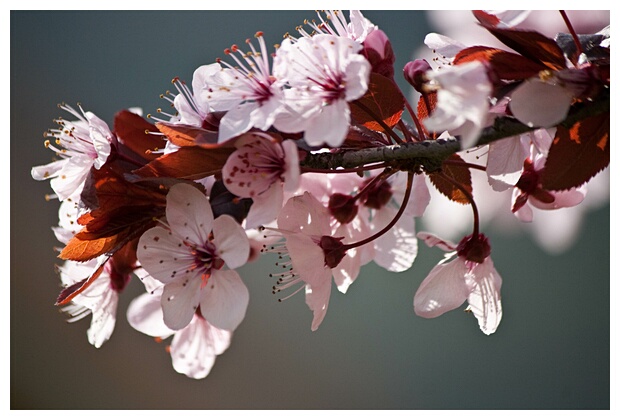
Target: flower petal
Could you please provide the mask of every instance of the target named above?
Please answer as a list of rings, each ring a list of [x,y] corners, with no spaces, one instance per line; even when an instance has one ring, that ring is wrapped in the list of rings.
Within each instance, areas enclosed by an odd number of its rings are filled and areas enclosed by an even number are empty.
[[[244,229],[229,215],[220,215],[213,223],[213,242],[216,248],[218,255],[225,261],[229,268],[238,268],[246,263],[250,252],[250,248],[248,239]]]
[[[144,269],[154,278],[164,283],[168,283],[176,281],[177,273],[182,273],[194,266],[194,258],[178,236],[166,229],[158,226],[150,229],[143,234],[139,241],[137,251],[137,257]]]
[[[170,351],[173,367],[178,372],[195,379],[202,379],[208,375],[215,361],[216,356],[222,353],[229,347],[232,334],[230,331],[219,329],[211,325],[203,318],[195,316],[191,323],[184,329],[176,333],[171,344]]]
[[[313,313],[313,320],[311,326],[311,331],[316,331],[324,319],[328,307],[331,290],[331,281],[329,282],[323,282],[313,286],[308,284],[306,287],[306,303]]]
[[[232,270],[216,270],[212,274],[204,290],[200,303],[201,312],[205,319],[215,327],[231,331],[234,331],[242,321],[245,315],[249,301],[249,291],[236,271]]]
[[[469,308],[478,319],[479,327],[485,334],[489,335],[496,331],[502,317],[502,311],[500,291],[502,280],[489,257],[483,263],[476,266],[468,277],[468,283],[472,289],[467,299],[469,304]]]
[[[565,119],[572,102],[572,93],[560,85],[556,85],[544,82],[539,79],[528,79],[515,89],[511,96],[511,100],[509,106],[512,113],[518,120],[527,125],[533,127],[551,127],[556,125]]]
[[[426,318],[434,318],[450,310],[456,309],[463,304],[469,294],[468,288],[465,282],[465,275],[467,271],[464,260],[458,257],[448,263],[436,265],[421,284],[418,289],[414,297],[414,310],[417,315]]]
[[[167,195],[166,215],[168,224],[173,232],[183,239],[197,245],[204,245],[207,241],[212,228],[213,218],[213,213],[209,202],[207,198],[200,190],[187,184],[179,183],[171,187]]]
[[[145,293],[132,300],[127,310],[127,319],[129,323],[133,328],[142,333],[154,337],[158,337],[165,338],[171,335],[175,332],[166,326],[163,320],[163,312],[161,304],[161,297],[157,295],[149,293]]]
[[[167,284],[164,288],[161,299],[161,303],[163,312],[165,325],[171,329],[175,330],[179,330],[187,326],[192,319],[199,305],[201,295],[200,290],[201,282],[200,277],[189,277],[176,282]]]

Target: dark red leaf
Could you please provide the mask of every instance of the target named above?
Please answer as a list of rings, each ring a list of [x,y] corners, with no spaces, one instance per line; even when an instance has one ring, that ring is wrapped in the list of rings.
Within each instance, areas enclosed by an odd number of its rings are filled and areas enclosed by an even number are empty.
[[[473,190],[470,171],[468,167],[462,165],[466,163],[458,154],[454,154],[444,161],[440,172],[445,176],[456,182],[471,194]],[[436,173],[430,173],[429,177],[432,183],[437,189],[441,193],[451,200],[461,204],[468,204],[469,201],[466,195],[453,183]]]
[[[385,132],[383,126],[376,119],[382,121],[390,128],[397,124],[401,117],[405,104],[405,100],[399,88],[394,81],[377,73],[371,73],[369,83],[369,88],[365,95],[352,103],[351,110],[352,118],[360,124],[372,130]]]
[[[558,125],[555,138],[551,147],[546,161],[541,180],[543,188],[547,190],[565,190],[582,185],[599,172],[608,166],[610,161],[610,148],[609,144],[610,124],[610,114],[602,114],[577,122],[569,130]]]
[[[155,134],[147,134],[147,132],[158,133],[159,131],[156,126],[152,124],[140,116],[127,110],[123,110],[115,115],[114,122],[114,130],[123,145],[148,161],[153,159],[158,155],[152,155],[150,151],[160,150],[164,148],[166,144],[163,136]]]
[[[554,70],[558,70],[566,68],[566,61],[563,52],[555,41],[535,31],[523,30],[512,28],[499,28],[483,24],[483,26],[504,44],[523,56],[543,65],[549,69]]]
[[[93,281],[97,279],[102,272],[106,261],[101,262],[92,274],[87,278],[74,284],[67,287],[62,290],[57,299],[55,304],[59,306],[64,305],[70,302],[78,295],[88,288],[92,283]]]
[[[477,20],[485,26],[495,27],[496,26],[501,22],[499,18],[496,16],[488,13],[483,10],[472,10],[473,15],[475,16]]]
[[[200,146],[208,148],[214,147],[218,148],[218,134],[217,132],[189,125],[164,123],[159,121],[156,126],[172,143],[180,147],[195,146]]]
[[[102,237],[95,239],[81,239],[77,236],[83,232],[87,232],[87,228],[85,228],[75,236],[68,242],[59,255],[59,258],[67,260],[79,261],[81,262],[90,260],[113,250],[120,242],[124,237],[127,232],[123,231],[106,237]]]
[[[197,146],[191,146],[187,147],[182,147],[177,151],[161,156],[147,165],[133,172],[135,174],[145,178],[170,177],[189,180],[197,180],[220,172],[230,154],[236,150],[234,147],[224,147],[207,149]]]
[[[454,64],[460,64],[473,61],[480,61],[488,63],[492,71],[499,79],[508,80],[520,80],[531,77],[537,74],[542,70],[547,69],[544,65],[517,54],[494,48],[482,46],[475,46],[461,50],[455,57]]]

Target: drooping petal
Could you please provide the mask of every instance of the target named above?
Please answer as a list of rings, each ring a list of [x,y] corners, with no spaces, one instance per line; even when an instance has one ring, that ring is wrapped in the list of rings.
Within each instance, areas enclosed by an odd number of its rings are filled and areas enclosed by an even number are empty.
[[[425,242],[428,247],[432,247],[436,246],[442,250],[448,252],[453,252],[456,248],[456,244],[448,240],[445,240],[431,233],[427,232],[418,232],[417,237]]]
[[[355,280],[359,274],[360,268],[360,254],[359,249],[349,249],[344,257],[337,266],[331,269],[334,282],[341,293],[346,293],[349,287]]]
[[[309,236],[313,235],[318,236],[327,235],[331,234],[331,229],[329,223],[329,215],[326,208],[310,193],[306,192],[303,195],[290,198],[282,209],[278,218],[278,228],[288,231],[302,233]]]
[[[142,333],[154,337],[167,338],[176,332],[167,327],[163,320],[163,313],[160,294],[145,293],[132,300],[127,309],[127,319],[129,323],[133,328]]]
[[[403,216],[396,224],[396,225],[385,234],[376,239],[374,243],[376,253],[374,260],[378,265],[392,272],[401,272],[409,269],[412,265],[417,255],[418,250],[417,241],[415,230],[415,222],[413,218]],[[376,212],[373,220],[374,230],[379,231],[389,223],[393,218],[398,210],[386,207],[380,211]]]
[[[205,287],[200,302],[201,313],[207,321],[215,327],[231,331],[234,331],[242,321],[245,315],[249,301],[249,291],[236,271],[232,270],[214,270]]]
[[[482,263],[477,265],[467,277],[467,282],[471,288],[471,292],[467,298],[469,304],[469,308],[476,317],[478,321],[480,328],[485,334],[489,335],[495,332],[502,318],[502,311],[500,291],[502,280],[489,257]]]
[[[450,262],[435,266],[421,284],[418,289],[414,297],[414,310],[417,315],[426,318],[433,318],[441,315],[446,312],[457,308],[463,304],[469,295],[469,290],[465,281],[465,277],[467,270],[464,260],[458,257]]]
[[[179,183],[171,187],[167,195],[166,215],[167,221],[173,232],[183,239],[197,245],[202,245],[207,242],[212,228],[213,218],[213,213],[207,197],[199,190],[187,184]]]
[[[199,276],[179,278],[177,282],[165,284],[161,299],[165,325],[171,329],[175,330],[179,330],[187,326],[192,319],[198,307],[200,300],[200,292],[201,280]]]
[[[299,157],[297,146],[293,140],[284,140],[281,145],[284,152],[285,164],[285,171],[283,175],[284,179],[284,189],[289,192],[295,191],[298,188],[300,176]]]
[[[332,275],[330,270],[325,264],[325,255],[322,249],[308,236],[301,234],[286,234],[286,247],[290,256],[294,271],[299,274],[303,281],[309,284],[316,286],[322,283],[330,283]]]
[[[253,196],[253,201],[246,219],[246,228],[256,228],[260,226],[265,225],[276,220],[283,204],[283,186],[279,183],[275,183],[270,186],[268,190],[254,197]]]
[[[87,156],[76,155],[67,160],[66,161],[59,176],[54,177],[50,182],[51,187],[58,196],[59,201],[63,201],[75,194],[81,194],[85,180],[93,164],[94,160]]]
[[[204,319],[196,315],[191,323],[185,328],[175,334],[171,344],[170,351],[173,367],[176,371],[195,379],[201,379],[205,377],[209,374],[217,356],[227,349],[230,344],[232,333],[229,331],[219,329],[211,325]]]
[[[341,145],[345,138],[348,131],[350,120],[350,109],[348,103],[343,100],[336,100],[330,104],[316,109],[315,115],[311,118],[311,122],[306,128],[304,137],[307,143],[312,146],[319,146],[325,144],[332,147],[337,147]]]
[[[331,281],[329,282],[325,282],[312,286],[308,284],[306,287],[306,303],[313,313],[313,318],[311,326],[311,330],[316,331],[322,322],[326,314],[328,307],[331,291]]]
[[[230,215],[220,215],[213,223],[213,242],[216,248],[218,255],[225,261],[229,268],[237,268],[245,264],[248,258],[250,249],[248,239],[244,229]]]

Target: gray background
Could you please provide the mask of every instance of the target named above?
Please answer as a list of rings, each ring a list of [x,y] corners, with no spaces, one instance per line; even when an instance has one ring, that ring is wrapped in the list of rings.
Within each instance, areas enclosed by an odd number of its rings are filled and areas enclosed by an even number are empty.
[[[54,305],[60,283],[53,270],[57,244],[50,227],[57,224],[58,203],[44,201],[50,183],[31,180],[30,167],[49,162],[53,155],[43,147],[42,132],[56,125],[51,120],[61,114],[55,105],[63,100],[72,106],[79,102],[111,124],[115,111],[139,105],[148,113],[166,105],[157,95],[172,87],[169,82],[176,75],[189,82],[194,69],[223,55],[222,50],[234,43],[241,44],[258,30],[264,31],[270,46],[314,12],[11,12],[11,90],[10,377],[11,409],[377,409],[433,409],[610,408],[609,206],[590,213],[577,244],[561,256],[549,257],[525,236],[508,237],[486,230],[492,239],[494,261],[503,276],[504,318],[497,332],[488,337],[481,333],[474,318],[457,310],[430,321],[415,317],[412,308],[412,293],[442,255],[421,245],[416,265],[407,273],[391,274],[369,264],[345,296],[334,290],[326,319],[317,332],[310,332],[311,313],[300,296],[279,304],[270,293],[273,261],[265,260],[239,269],[252,294],[247,316],[235,333],[230,349],[218,358],[208,379],[196,381],[174,372],[164,346],[128,327],[124,314],[129,301],[141,291],[141,284],[135,279],[121,298],[116,329],[110,341],[97,350],[87,342],[86,333],[91,318],[69,325]],[[403,11],[364,13],[391,37],[400,69],[430,30],[423,12]]]

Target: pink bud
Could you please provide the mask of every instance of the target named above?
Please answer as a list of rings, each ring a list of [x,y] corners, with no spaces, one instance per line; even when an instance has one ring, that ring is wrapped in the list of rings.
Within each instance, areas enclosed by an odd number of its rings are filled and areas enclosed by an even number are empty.
[[[427,80],[425,74],[427,71],[431,70],[431,67],[426,60],[422,59],[418,59],[408,62],[403,69],[404,77],[410,85],[411,84],[417,92],[422,92],[422,87]]]
[[[370,63],[372,67],[372,72],[377,73],[389,78],[393,78],[394,72],[393,65],[395,61],[395,56],[392,49],[391,44],[386,34],[381,29],[376,29],[368,34],[363,43],[363,48],[362,53]]]

